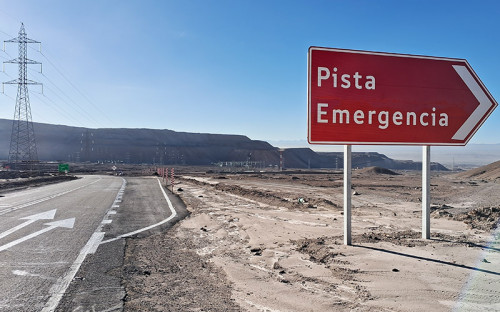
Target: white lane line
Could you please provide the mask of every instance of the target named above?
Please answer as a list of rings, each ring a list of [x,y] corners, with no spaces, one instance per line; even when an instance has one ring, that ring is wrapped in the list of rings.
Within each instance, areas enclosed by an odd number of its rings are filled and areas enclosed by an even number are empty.
[[[57,281],[51,288],[49,291],[50,298],[41,312],[53,312],[57,307],[59,303],[83,262],[88,254],[95,253],[98,247],[104,236],[104,233],[101,231],[103,224],[101,223],[94,232],[84,247],[80,251],[78,256],[64,276],[60,277]],[[126,184],[126,180],[122,178],[122,186],[117,194],[123,193]]]
[[[98,182],[99,181],[103,179],[99,177],[99,179],[79,187],[66,191],[52,195],[35,200],[27,203],[12,207],[6,209],[0,210],[0,215],[1,215],[17,210],[24,208],[55,198],[83,188]]]
[[[99,244],[99,238],[102,239],[99,233],[94,233],[91,237],[87,243],[82,249],[79,254],[77,258],[65,275],[61,278],[53,285],[49,291],[51,295],[50,299],[42,310],[42,312],[51,312],[56,309],[66,290],[76,274],[87,255],[96,249],[94,246]]]
[[[89,254],[94,254],[97,250],[98,246],[99,248],[100,243],[104,237],[105,233],[103,232],[94,232],[94,233],[90,239],[89,241],[91,241],[91,248],[89,248],[88,253]]]
[[[168,205],[171,212],[171,216],[155,224],[140,229],[135,231],[124,234],[121,235],[115,238],[106,240],[107,241],[103,241],[99,244],[103,244],[115,241],[119,239],[135,235],[136,234],[149,230],[153,228],[161,225],[171,220],[177,216],[177,213],[174,208],[163,187],[161,184],[160,179],[157,178],[158,182],[159,185],[164,197],[166,200]]]

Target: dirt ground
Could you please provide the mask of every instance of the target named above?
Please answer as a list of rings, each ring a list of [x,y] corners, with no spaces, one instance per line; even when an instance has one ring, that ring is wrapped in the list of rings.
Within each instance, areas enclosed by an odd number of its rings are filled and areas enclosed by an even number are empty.
[[[175,189],[185,202],[191,215],[166,232],[146,238],[128,240],[123,279],[126,292],[125,311],[449,311],[500,311],[500,232],[496,227],[500,218],[500,184],[492,180],[478,180],[447,173],[434,173],[431,180],[432,215],[431,224],[431,240],[421,240],[421,172],[389,172],[372,168],[353,171],[353,209],[352,216],[353,246],[343,246],[343,190],[341,173],[332,171],[314,172],[230,174],[226,173],[186,172],[177,182]]]

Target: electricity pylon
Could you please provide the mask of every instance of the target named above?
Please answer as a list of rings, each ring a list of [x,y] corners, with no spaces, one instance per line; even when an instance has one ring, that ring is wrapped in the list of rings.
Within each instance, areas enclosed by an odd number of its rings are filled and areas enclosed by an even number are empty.
[[[82,162],[86,162],[90,161],[92,155],[90,153],[94,151],[94,144],[93,133],[89,132],[87,128],[85,132],[86,133],[82,133],[81,146],[81,160]]]
[[[18,43],[19,55],[17,58],[3,62],[19,64],[19,78],[8,82],[4,82],[4,84],[17,84],[18,88],[15,111],[12,128],[9,156],[9,162],[12,169],[27,169],[32,170],[38,166],[38,158],[37,151],[34,128],[32,120],[28,89],[27,85],[42,85],[40,83],[27,79],[27,64],[41,64],[40,62],[34,61],[27,58],[27,44],[30,43],[40,43],[40,42],[27,38],[23,22],[17,37],[3,42],[5,51],[5,43]]]

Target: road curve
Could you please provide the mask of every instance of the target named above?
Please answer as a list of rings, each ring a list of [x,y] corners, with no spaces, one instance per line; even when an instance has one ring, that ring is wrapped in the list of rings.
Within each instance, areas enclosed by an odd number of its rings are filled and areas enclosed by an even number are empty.
[[[94,254],[87,258],[65,292],[55,311],[122,311],[123,303],[126,298],[125,288],[122,279],[122,271],[135,268],[124,267],[124,258],[127,252],[126,248],[127,240],[144,237],[165,231],[178,221],[187,215],[186,207],[180,198],[165,191],[164,180],[152,177],[125,177],[126,181],[123,196],[119,195],[116,202],[112,204],[112,209],[109,211],[101,230],[104,234]]]

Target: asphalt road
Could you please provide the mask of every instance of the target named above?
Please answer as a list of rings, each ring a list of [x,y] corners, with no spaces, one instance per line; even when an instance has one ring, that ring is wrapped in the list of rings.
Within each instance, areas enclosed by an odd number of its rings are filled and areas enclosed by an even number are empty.
[[[106,310],[120,309],[120,303],[125,294],[120,284],[120,274],[113,274],[113,269],[121,269],[125,246],[125,237],[147,235],[155,231],[161,231],[179,216],[173,216],[158,180],[153,178],[125,178],[109,176],[85,176],[78,180],[24,190],[6,194],[0,198],[0,265],[0,311],[43,311],[88,309]]]
[[[122,278],[123,272],[127,270],[135,270],[135,267],[123,267],[127,241],[166,231],[175,223],[187,215],[187,211],[183,202],[176,196],[165,190],[163,180],[151,177],[126,177],[126,184],[124,188],[123,196],[118,196],[116,201],[112,206],[112,210],[108,212],[106,219],[113,221],[103,225],[102,230],[105,234],[95,253],[88,256],[82,264],[76,276],[72,281],[55,311],[122,311],[124,302],[127,298]]]
[[[123,182],[121,178],[100,176],[87,176],[77,180],[5,194],[0,200],[0,291],[2,295],[0,301],[0,311],[41,311],[51,296],[51,289],[69,269],[79,255],[81,250],[101,223],[106,212],[111,206]]]

